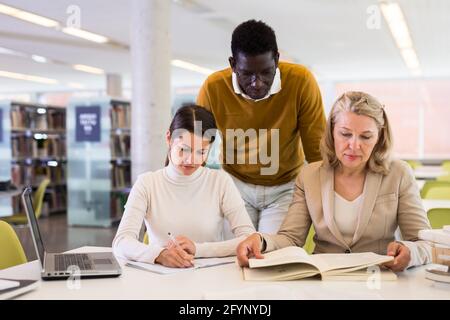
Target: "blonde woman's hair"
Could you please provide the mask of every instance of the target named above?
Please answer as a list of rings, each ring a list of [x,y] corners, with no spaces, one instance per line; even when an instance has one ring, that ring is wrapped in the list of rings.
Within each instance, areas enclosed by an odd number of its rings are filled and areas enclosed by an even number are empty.
[[[379,130],[378,140],[371,154],[367,165],[368,169],[376,173],[380,173],[386,175],[389,171],[391,151],[393,142],[390,125],[383,105],[376,99],[367,93],[354,91],[350,91],[341,95],[336,101],[332,107],[326,126],[325,133],[321,140],[320,147],[324,165],[329,167],[336,168],[340,163],[336,155],[334,144],[334,139],[333,135],[334,127],[337,117],[342,111],[349,111],[359,115],[368,116],[374,120]]]

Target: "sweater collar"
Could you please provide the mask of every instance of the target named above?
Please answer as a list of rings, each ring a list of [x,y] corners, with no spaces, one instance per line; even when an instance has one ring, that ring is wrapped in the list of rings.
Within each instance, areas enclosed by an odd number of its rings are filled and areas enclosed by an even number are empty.
[[[190,175],[184,175],[177,171],[177,170],[170,160],[169,163],[164,169],[164,172],[167,178],[172,182],[179,184],[186,184],[194,182],[204,171],[206,169],[202,166],[201,166],[195,171]]]
[[[256,102],[269,98],[272,95],[278,93],[281,89],[281,77],[279,68],[277,68],[276,71],[275,75],[274,80],[270,89],[266,96],[260,99],[254,99],[245,94],[240,87],[238,83],[236,74],[232,71],[232,82],[233,88],[235,93],[241,95],[245,98]]]

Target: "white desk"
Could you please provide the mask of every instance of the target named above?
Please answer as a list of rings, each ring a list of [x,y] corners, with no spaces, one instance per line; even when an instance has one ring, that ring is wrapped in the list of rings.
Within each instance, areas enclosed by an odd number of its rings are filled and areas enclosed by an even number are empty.
[[[424,199],[422,200],[425,210],[428,211],[429,209],[436,208],[450,208],[450,200],[438,200]]]
[[[238,293],[244,291],[258,293],[253,296],[249,293],[245,299],[255,299],[257,295],[272,299],[284,299],[288,298],[301,299],[450,299],[450,284],[438,283],[425,279],[425,266],[412,269],[399,274],[398,280],[381,282],[381,289],[369,289],[365,282],[306,280],[278,282],[251,282],[243,280],[241,269],[235,263],[208,268],[193,270],[171,275],[160,275],[123,266],[123,273],[119,278],[87,279],[81,280],[81,289],[69,289],[66,281],[42,281],[39,289],[18,297],[20,299],[202,299],[207,292],[223,292],[226,298],[230,298],[229,292],[234,292],[233,299],[243,298]],[[29,263],[0,271],[0,277],[6,277],[18,279],[39,279],[39,268],[37,260]],[[72,252],[110,251],[110,248],[83,247]],[[284,296],[279,294],[275,288],[285,292]]]
[[[414,174],[416,178],[416,179],[420,179],[433,180],[440,176],[448,175],[450,173],[449,172],[445,170],[440,166],[421,166],[414,170]]]

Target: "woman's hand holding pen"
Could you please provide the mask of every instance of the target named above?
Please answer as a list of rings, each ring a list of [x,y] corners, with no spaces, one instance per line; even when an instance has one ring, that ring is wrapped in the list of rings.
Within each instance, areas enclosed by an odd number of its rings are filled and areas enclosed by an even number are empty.
[[[169,267],[188,268],[194,266],[195,244],[188,238],[183,236],[179,236],[175,239],[169,231],[168,235],[169,239],[168,245],[166,247],[155,260],[155,262],[163,265]]]
[[[175,238],[179,246],[189,254],[195,256],[196,251],[196,247],[193,241],[192,241],[188,238],[184,236],[178,236]],[[174,246],[176,245],[172,242],[174,241],[170,241],[169,244],[170,244],[169,247]]]
[[[185,268],[193,267],[193,261],[194,257],[178,246],[173,246],[171,247],[165,248],[155,260],[156,263],[166,266],[166,267]]]

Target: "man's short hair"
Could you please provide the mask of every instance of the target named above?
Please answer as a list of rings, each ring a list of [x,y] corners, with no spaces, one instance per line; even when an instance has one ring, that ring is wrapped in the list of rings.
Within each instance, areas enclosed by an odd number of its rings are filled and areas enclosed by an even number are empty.
[[[263,22],[252,19],[242,23],[236,27],[232,34],[231,47],[232,55],[236,58],[239,52],[247,55],[254,56],[271,51],[275,57],[278,52],[278,49],[274,30],[269,26]]]

